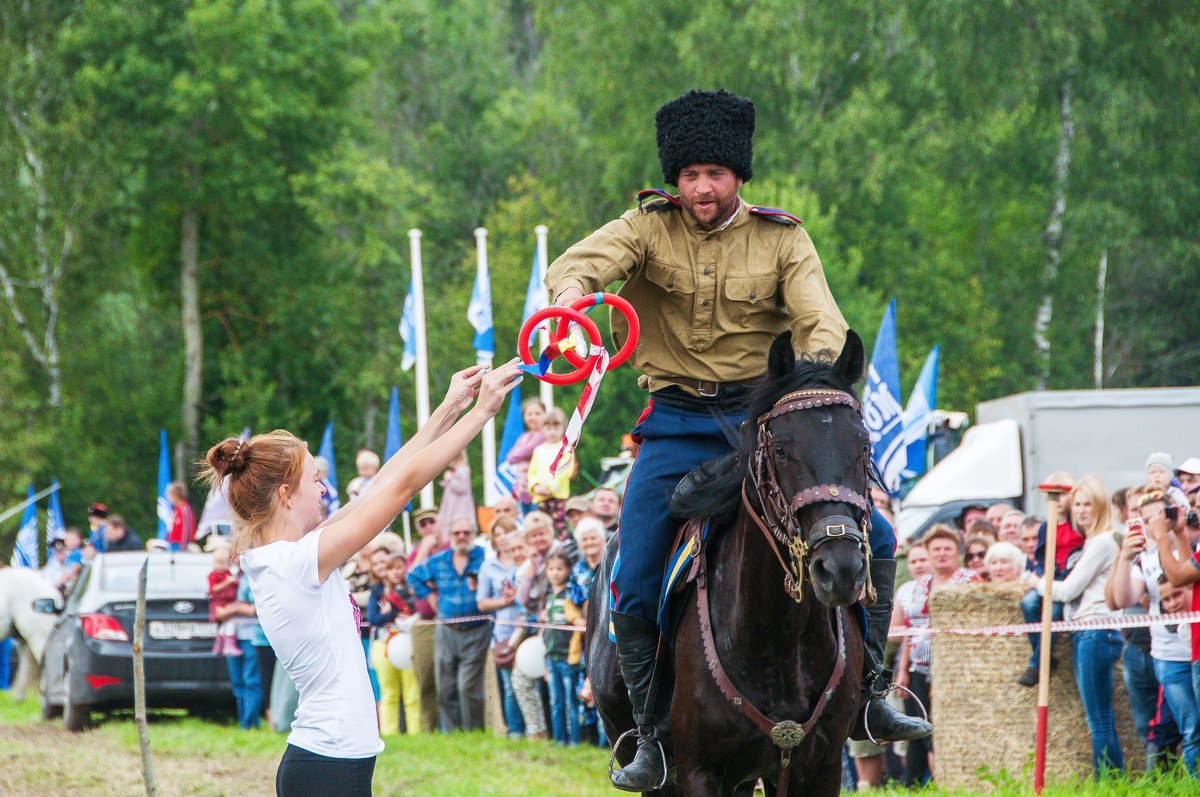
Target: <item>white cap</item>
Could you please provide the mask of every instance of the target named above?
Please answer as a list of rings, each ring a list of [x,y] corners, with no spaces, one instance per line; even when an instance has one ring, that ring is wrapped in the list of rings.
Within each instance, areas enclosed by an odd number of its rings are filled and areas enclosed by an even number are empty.
[[[1191,457],[1184,461],[1176,470],[1176,474],[1183,473],[1194,475],[1200,475],[1200,457]]]

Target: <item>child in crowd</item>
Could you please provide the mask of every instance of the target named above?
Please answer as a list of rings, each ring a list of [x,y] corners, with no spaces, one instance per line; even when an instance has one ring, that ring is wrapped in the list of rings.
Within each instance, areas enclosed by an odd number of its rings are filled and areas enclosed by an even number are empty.
[[[1169,453],[1157,452],[1149,455],[1145,463],[1147,483],[1152,488],[1162,490],[1166,495],[1168,506],[1172,505],[1179,508],[1186,513],[1190,506],[1188,498],[1175,474],[1173,459]]]
[[[238,576],[232,572],[230,552],[227,547],[222,545],[216,548],[212,555],[213,568],[208,577],[208,606],[210,622],[219,622],[212,652],[214,655],[241,656],[241,651],[236,639],[236,628],[232,619],[218,620],[218,609],[222,609],[237,601]]]
[[[546,440],[542,429],[546,414],[546,408],[540,399],[532,398],[523,402],[522,407],[525,430],[518,438],[509,452],[506,461],[513,468],[514,474],[513,496],[521,505],[521,513],[525,514],[534,509],[533,500],[529,492],[528,473],[531,458],[535,449]]]
[[[380,735],[394,735],[400,733],[400,705],[402,699],[407,733],[414,734],[419,732],[420,694],[415,674],[412,668],[402,670],[395,667],[387,657],[387,643],[398,633],[409,633],[415,612],[413,594],[406,581],[407,569],[405,554],[401,551],[391,552],[382,549],[378,552],[386,556],[379,583],[372,586],[367,607],[367,616],[372,629],[371,660],[379,683],[380,697],[378,702]]]
[[[556,743],[574,745],[579,743],[579,702],[576,689],[582,650],[582,635],[579,631],[545,630],[547,668],[549,681],[551,723],[553,738]],[[571,565],[566,555],[554,552],[547,556],[545,562],[545,574],[549,585],[542,620],[553,625],[583,625],[584,619],[578,607],[568,599],[568,582]]]
[[[539,509],[552,517],[556,537],[562,538],[568,531],[565,509],[566,499],[570,497],[570,482],[577,469],[573,454],[564,451],[565,467],[556,477],[553,473],[552,464],[560,449],[566,428],[566,417],[562,409],[552,408],[546,414],[543,429],[545,441],[532,452],[528,474],[528,488],[533,501]]]

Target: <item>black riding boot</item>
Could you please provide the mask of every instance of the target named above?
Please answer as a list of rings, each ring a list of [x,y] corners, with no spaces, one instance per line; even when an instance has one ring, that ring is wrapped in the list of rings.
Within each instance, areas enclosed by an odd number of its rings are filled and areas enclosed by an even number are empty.
[[[863,680],[861,686],[861,712],[850,738],[860,741],[868,739],[867,728],[877,741],[904,741],[924,738],[932,734],[932,725],[925,720],[908,716],[894,709],[885,699],[892,673],[884,668],[884,654],[891,617],[895,582],[896,560],[872,559],[870,563],[871,577],[876,594],[876,603],[866,608],[867,618]]]
[[[670,771],[667,764],[667,717],[656,717],[657,691],[660,675],[656,670],[656,658],[659,640],[659,631],[657,625],[634,615],[613,612],[611,616],[616,638],[616,647],[621,673],[629,693],[638,735],[636,756],[629,764],[611,773],[611,783],[618,789],[634,792],[647,792],[661,787],[669,778]],[[668,666],[665,662],[658,666]]]

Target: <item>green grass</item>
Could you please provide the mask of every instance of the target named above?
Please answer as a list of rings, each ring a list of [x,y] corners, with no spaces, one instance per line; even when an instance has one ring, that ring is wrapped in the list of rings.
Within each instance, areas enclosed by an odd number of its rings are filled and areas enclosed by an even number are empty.
[[[606,779],[607,752],[593,748],[562,749],[543,742],[514,742],[487,733],[390,738],[378,761],[374,780],[376,796],[429,795],[528,797],[615,797]],[[0,794],[13,796],[84,795],[99,797],[124,797],[142,792],[136,729],[128,716],[109,719],[83,735],[67,734],[59,722],[41,722],[35,696],[20,704],[0,692]],[[152,715],[150,734],[160,794],[207,797],[273,794],[274,771],[285,744],[284,736],[267,731],[242,731],[234,726],[172,714]],[[1193,797],[1200,794],[1200,782],[1174,773],[1152,777],[1117,778],[1102,782],[1063,783],[1046,787],[1046,797]],[[1031,796],[1028,772],[1019,780],[1009,775],[981,772],[979,789],[1001,797]],[[973,793],[932,788],[914,792],[897,789],[875,791],[881,797],[941,797]]]

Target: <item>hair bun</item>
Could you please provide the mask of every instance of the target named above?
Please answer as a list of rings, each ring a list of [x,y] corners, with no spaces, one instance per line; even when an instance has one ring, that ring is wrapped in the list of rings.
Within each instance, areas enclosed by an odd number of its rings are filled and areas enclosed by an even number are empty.
[[[239,473],[245,470],[247,466],[250,445],[250,441],[237,438],[227,438],[211,448],[208,455],[208,464],[218,476],[222,477]]]

